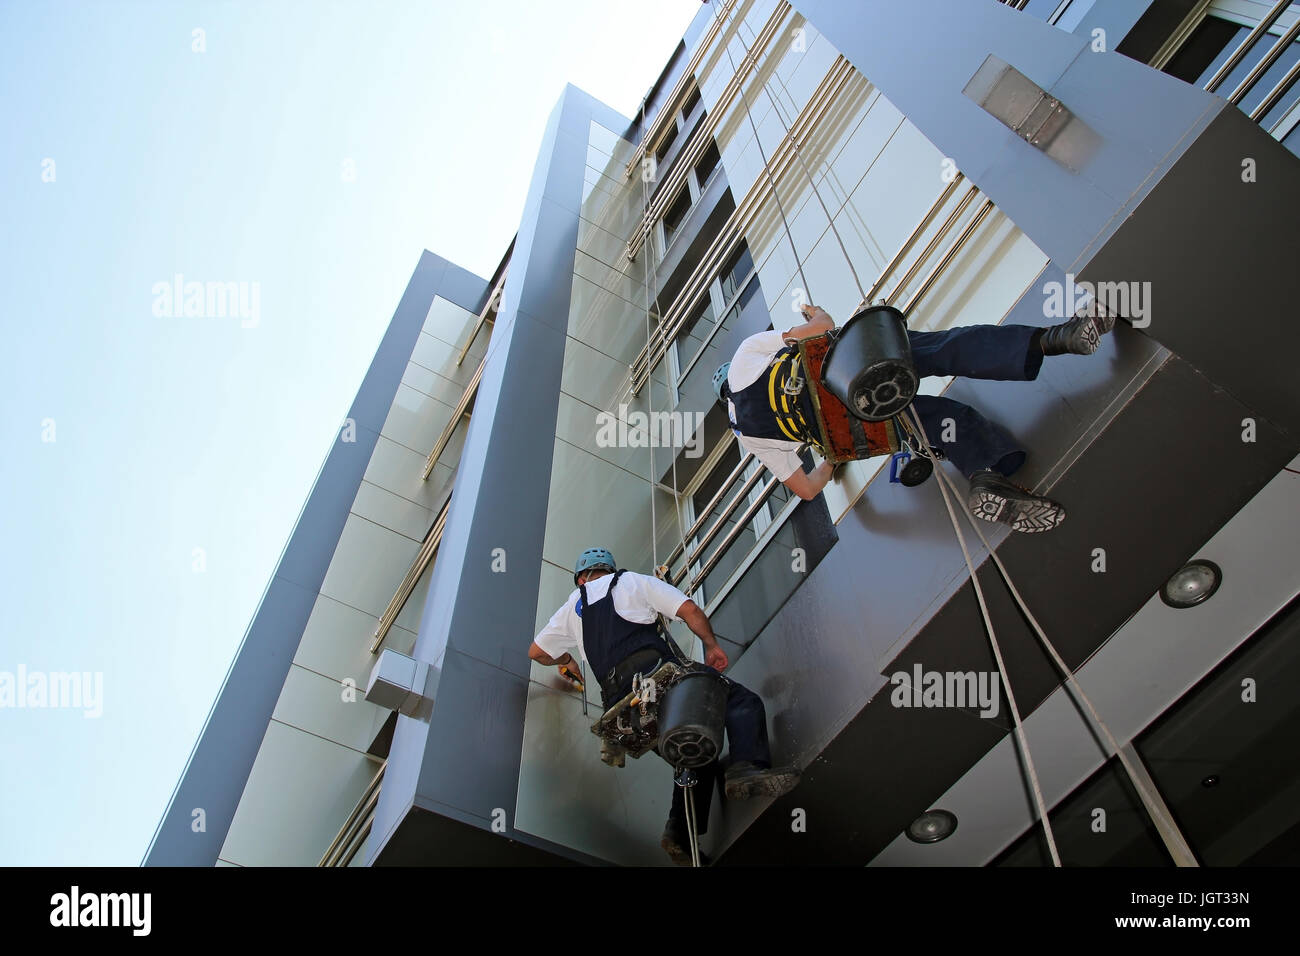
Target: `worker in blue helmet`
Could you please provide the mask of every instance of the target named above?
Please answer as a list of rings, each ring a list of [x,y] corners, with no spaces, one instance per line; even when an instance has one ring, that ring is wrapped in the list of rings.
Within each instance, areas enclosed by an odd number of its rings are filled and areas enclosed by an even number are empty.
[[[805,501],[815,498],[832,478],[834,466],[827,461],[806,472],[801,449],[818,440],[810,393],[790,361],[800,340],[826,334],[837,326],[825,310],[810,304],[802,307],[803,324],[752,334],[741,343],[731,361],[718,368],[713,379],[715,396],[727,408],[730,424],[744,450],[753,453],[785,486]],[[1027,454],[1006,431],[969,405],[941,396],[917,395],[912,403],[933,447],[970,479],[968,504],[975,517],[1008,525],[1017,532],[1050,531],[1065,518],[1065,509],[1059,502],[1031,493],[1007,479],[1023,465]],[[1038,376],[1044,356],[1067,354],[1086,355],[1096,352],[1102,336],[1114,329],[1115,318],[1093,309],[1049,329],[1022,325],[973,325],[937,332],[907,331],[912,357],[918,376],[954,376],[1005,381],[1031,381]]]
[[[577,654],[587,659],[589,674],[599,682],[605,710],[629,694],[635,674],[651,675],[663,661],[675,660],[693,670],[707,665],[720,673],[730,664],[704,612],[680,590],[654,577],[619,569],[610,550],[598,547],[582,551],[574,565],[574,580],[577,587],[534,639],[528,657],[544,665],[578,670]],[[800,773],[794,768],[772,769],[764,705],[758,696],[735,681],[721,677],[727,692],[725,727],[730,750],[724,790],[729,799],[743,799],[759,795],[780,796],[796,786]],[[672,805],[660,845],[677,864],[691,863],[682,787],[674,786]],[[701,641],[705,654],[704,665],[684,660],[659,626],[659,615],[671,620],[682,620]],[[698,769],[697,814],[699,833],[707,832],[710,800],[719,769],[716,761]]]

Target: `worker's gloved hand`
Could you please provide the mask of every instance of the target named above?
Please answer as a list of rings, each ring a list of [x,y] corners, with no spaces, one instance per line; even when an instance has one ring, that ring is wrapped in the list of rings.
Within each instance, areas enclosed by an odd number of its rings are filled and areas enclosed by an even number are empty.
[[[729,660],[725,652],[720,646],[715,644],[713,647],[706,649],[705,656],[705,664],[721,672],[728,666]]]
[[[570,663],[558,665],[558,671],[561,677],[572,684],[578,687],[583,687],[580,670],[575,660]]]

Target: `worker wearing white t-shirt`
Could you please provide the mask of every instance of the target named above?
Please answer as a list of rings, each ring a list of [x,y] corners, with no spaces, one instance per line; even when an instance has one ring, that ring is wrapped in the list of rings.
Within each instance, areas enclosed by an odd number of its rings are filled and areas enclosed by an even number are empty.
[[[747,337],[731,361],[714,372],[714,394],[726,404],[729,420],[742,448],[753,453],[787,488],[804,500],[814,499],[832,478],[833,467],[828,461],[805,473],[798,451],[805,443],[820,442],[809,384],[796,381],[790,356],[800,340],[826,334],[836,327],[833,319],[820,307],[805,305],[801,310],[806,321],[787,330],[774,329]],[[1065,517],[1065,508],[1057,502],[1034,494],[1006,479],[1024,464],[1026,453],[1007,432],[970,406],[942,396],[917,395],[912,404],[933,447],[970,479],[969,507],[977,518],[1009,524],[1014,531],[1033,532],[1054,529]],[[1101,336],[1114,329],[1115,317],[1098,313],[1080,315],[1049,329],[1020,325],[973,325],[937,332],[907,331],[917,376],[951,376],[1006,381],[1035,380],[1045,356],[1066,354],[1089,355],[1097,350]]]
[[[607,548],[592,548],[582,552],[575,565],[574,580],[578,587],[535,637],[528,657],[544,665],[576,670],[575,650],[588,662],[590,675],[599,682],[605,711],[631,691],[634,674],[649,675],[665,660],[674,660],[692,670],[702,666],[682,658],[660,630],[658,615],[683,620],[705,647],[705,664],[720,672],[730,664],[703,611],[680,590],[653,577],[620,570]],[[727,690],[725,725],[731,764],[725,775],[725,792],[729,798],[742,799],[757,795],[780,796],[794,787],[800,774],[793,768],[771,769],[765,711],[760,697],[734,681],[720,677]],[[661,844],[675,862],[690,863],[684,801],[681,787],[674,786],[673,802]],[[697,769],[699,784],[697,789],[699,833],[706,832],[712,791],[717,773],[716,761]]]

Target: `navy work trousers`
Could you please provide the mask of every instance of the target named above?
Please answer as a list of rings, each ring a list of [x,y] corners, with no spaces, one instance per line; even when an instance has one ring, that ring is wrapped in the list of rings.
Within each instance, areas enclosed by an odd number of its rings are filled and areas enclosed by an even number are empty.
[[[770,767],[770,756],[765,709],[760,697],[739,683],[723,677],[728,689],[725,717],[725,725],[731,763],[749,761],[765,768]],[[715,761],[695,770],[700,782],[694,787],[694,802],[698,831],[701,835],[707,832],[710,807],[719,772],[719,764]],[[686,819],[684,789],[674,784],[674,789],[669,819],[684,826]]]
[[[946,376],[1005,381],[1029,381],[1037,378],[1043,359],[1037,336],[1041,328],[1020,325],[975,325],[937,332],[908,331],[912,354],[918,376]],[[981,469],[990,469],[1009,477],[1023,465],[1026,455],[1009,433],[969,405],[940,396],[917,395],[913,403],[932,445],[968,477]],[[946,433],[952,440],[942,440]]]

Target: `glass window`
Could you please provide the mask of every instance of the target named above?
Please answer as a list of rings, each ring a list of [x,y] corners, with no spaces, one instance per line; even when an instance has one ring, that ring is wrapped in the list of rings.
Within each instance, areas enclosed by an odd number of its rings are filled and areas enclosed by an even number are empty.
[[[742,243],[723,269],[720,277],[722,298],[724,302],[728,303],[732,301],[741,287],[752,271],[753,263],[747,246]]]
[[[711,141],[703,153],[695,168],[696,178],[701,190],[720,161],[720,155],[715,142]]]
[[[685,218],[691,207],[691,198],[688,190],[683,188],[676,198],[669,206],[663,217],[665,248],[671,242],[671,238]]]
[[[698,88],[693,88],[687,96],[683,104],[681,112],[683,118],[688,117],[699,103],[701,98]]]
[[[664,158],[671,148],[677,137],[677,130],[675,118],[674,121],[668,125],[665,135],[655,153],[657,162],[662,162]]]
[[[838,539],[823,498],[801,503],[780,483],[764,500],[764,489],[773,476],[755,460],[714,506],[687,550],[693,554],[700,541],[721,521],[722,525],[692,567],[685,584],[695,581],[706,564],[713,564],[692,597],[707,608],[716,634],[743,647],[752,642]],[[743,458],[740,446],[733,441],[692,495],[693,514],[698,518]],[[803,548],[805,561],[791,561],[796,548]],[[741,495],[747,479],[756,478],[750,490]]]

